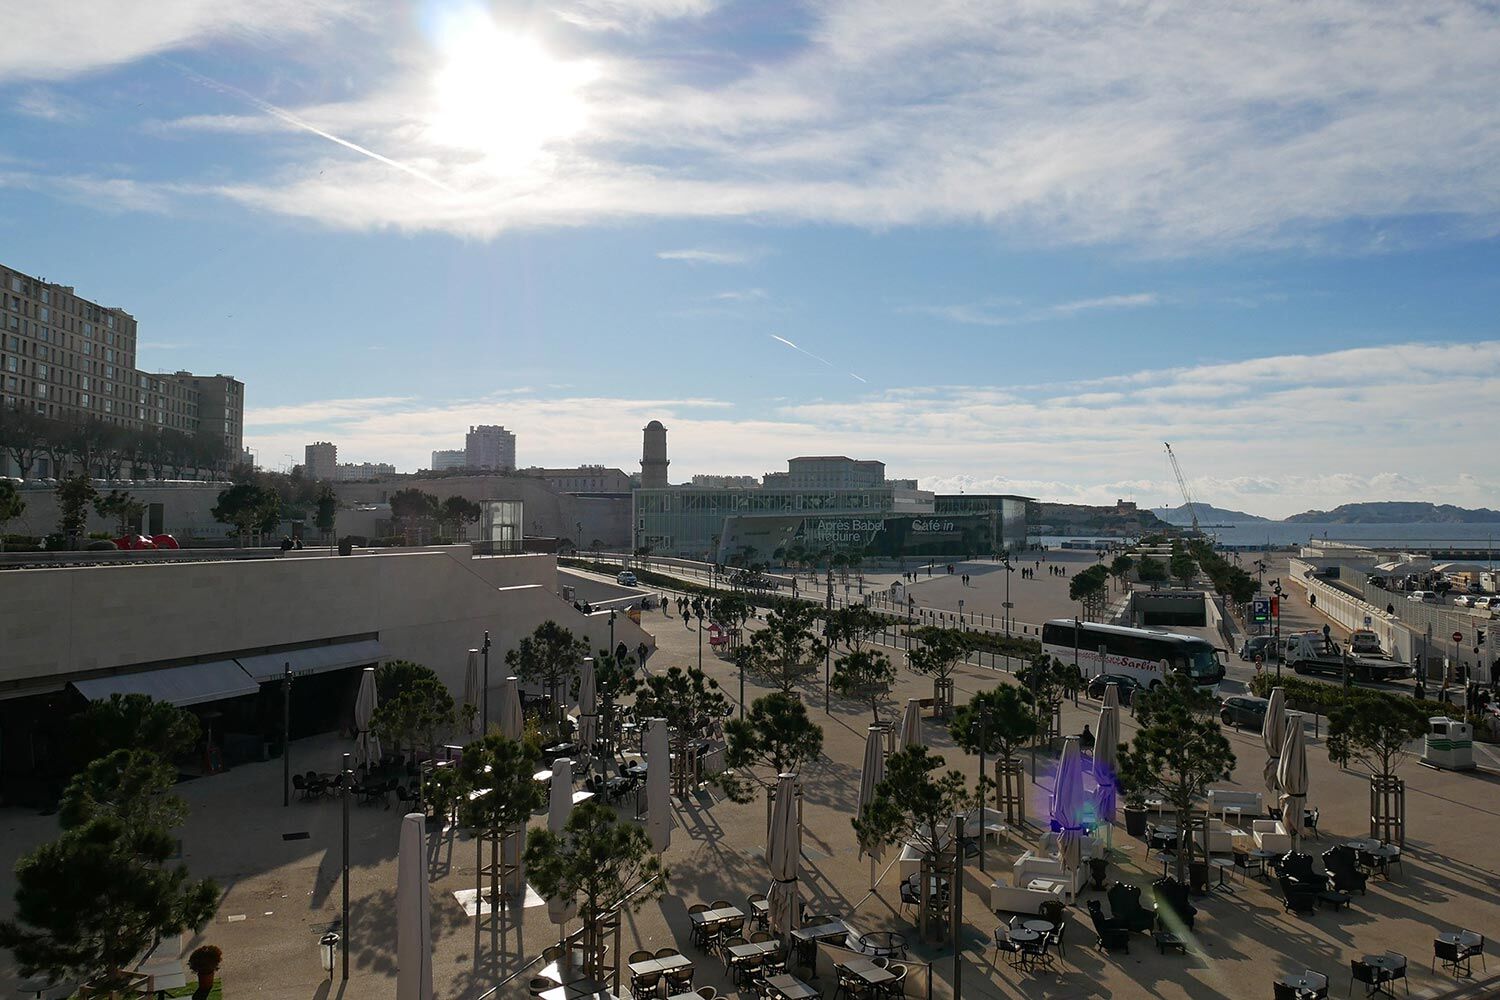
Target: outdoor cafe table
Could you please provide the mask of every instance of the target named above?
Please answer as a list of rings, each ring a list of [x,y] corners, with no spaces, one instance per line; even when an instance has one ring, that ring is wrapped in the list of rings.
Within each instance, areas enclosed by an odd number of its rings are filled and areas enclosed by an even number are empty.
[[[1400,857],[1400,848],[1395,845],[1380,844],[1372,848],[1365,848],[1361,851],[1375,861],[1375,871],[1384,877],[1389,878],[1389,869],[1392,862],[1397,861]]]
[[[797,942],[799,963],[811,966],[814,960],[814,948],[816,943],[821,941],[847,938],[849,930],[846,924],[841,919],[822,924],[792,930],[792,937]]]
[[[1381,982],[1378,988],[1387,991],[1386,983],[1390,981],[1392,972],[1405,965],[1405,957],[1387,952],[1386,954],[1373,954],[1363,956],[1362,961],[1380,974]]]
[[[898,932],[880,931],[864,933],[858,940],[858,951],[864,954],[892,957],[906,955],[906,937]]]
[[[768,917],[769,911],[769,899],[756,899],[750,901],[750,906],[757,921],[762,922]]]
[[[596,982],[588,980],[580,980],[574,983],[546,990],[539,995],[539,1000],[620,1000],[614,994],[605,989]]]
[[[717,909],[712,909],[689,914],[690,923],[701,925],[712,924],[745,916],[744,912],[737,907],[731,906]]]
[[[775,940],[751,942],[729,946],[724,949],[728,956],[737,959],[744,959],[762,955],[772,954],[780,950],[780,942]]]
[[[876,985],[896,979],[895,975],[882,966],[877,966],[872,959],[858,958],[841,963],[840,967],[849,973],[857,976],[869,985]]]
[[[1305,973],[1285,973],[1276,980],[1278,984],[1292,988],[1302,995],[1310,997],[1327,997],[1327,978],[1319,974]]]
[[[672,956],[642,960],[637,962],[629,963],[629,970],[632,977],[649,976],[687,967],[691,967],[694,963],[688,957],[680,954]]]
[[[822,995],[818,989],[789,974],[782,974],[770,977],[766,981],[767,985],[772,992],[785,1000],[811,1000]]]

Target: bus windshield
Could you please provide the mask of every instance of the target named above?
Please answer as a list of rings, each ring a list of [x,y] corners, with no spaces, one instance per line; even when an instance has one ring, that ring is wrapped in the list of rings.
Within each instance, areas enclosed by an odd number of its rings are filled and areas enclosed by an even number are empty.
[[[1189,673],[1194,679],[1215,680],[1222,678],[1225,671],[1217,658],[1215,649],[1207,643],[1196,642],[1185,645],[1184,651],[1187,655]]]

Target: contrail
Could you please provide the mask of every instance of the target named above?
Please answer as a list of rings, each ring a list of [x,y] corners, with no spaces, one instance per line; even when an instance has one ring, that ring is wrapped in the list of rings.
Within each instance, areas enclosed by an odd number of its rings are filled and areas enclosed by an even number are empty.
[[[791,341],[778,335],[771,334],[770,337],[786,346],[831,368],[835,367],[832,362],[800,347]],[[847,372],[850,377],[862,383],[867,383],[866,379],[852,372]]]
[[[204,86],[235,97],[249,103],[263,112],[300,129],[398,170],[451,194],[459,194],[454,188],[425,172],[319,128],[294,114],[238,88],[206,76],[171,60],[160,60]]]

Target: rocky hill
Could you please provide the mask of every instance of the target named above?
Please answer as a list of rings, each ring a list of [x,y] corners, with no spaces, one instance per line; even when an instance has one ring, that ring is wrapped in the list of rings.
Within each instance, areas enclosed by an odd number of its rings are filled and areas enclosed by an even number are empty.
[[[1028,530],[1033,533],[1060,535],[1097,535],[1101,537],[1124,537],[1171,531],[1173,527],[1148,510],[1138,509],[1132,505],[1096,506],[1040,502],[1033,504],[1028,514]]]
[[[1344,524],[1453,523],[1477,523],[1500,522],[1500,511],[1485,508],[1467,509],[1451,505],[1416,502],[1385,501],[1343,504],[1329,511],[1312,510],[1285,518],[1286,522],[1311,522]]]
[[[1200,502],[1194,502],[1200,524],[1217,523],[1243,523],[1269,521],[1267,518],[1245,512],[1223,508]],[[1186,503],[1175,507],[1160,507],[1151,509],[1151,513],[1168,523],[1179,526],[1189,526],[1192,519]]]

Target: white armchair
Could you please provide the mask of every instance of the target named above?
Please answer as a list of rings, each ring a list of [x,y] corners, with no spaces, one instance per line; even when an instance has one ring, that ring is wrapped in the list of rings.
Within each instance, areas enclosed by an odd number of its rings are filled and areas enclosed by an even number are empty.
[[[1051,878],[1068,883],[1067,893],[1070,899],[1082,890],[1087,880],[1087,870],[1086,861],[1096,854],[1096,842],[1092,836],[1081,839],[1080,858],[1082,862],[1069,879],[1058,856],[1029,850],[1023,853],[1013,864],[1013,877],[1015,886],[1023,888],[1035,878]]]
[[[1282,821],[1265,819],[1252,821],[1251,836],[1257,848],[1261,850],[1283,853],[1291,850],[1292,844],[1290,836]]]

